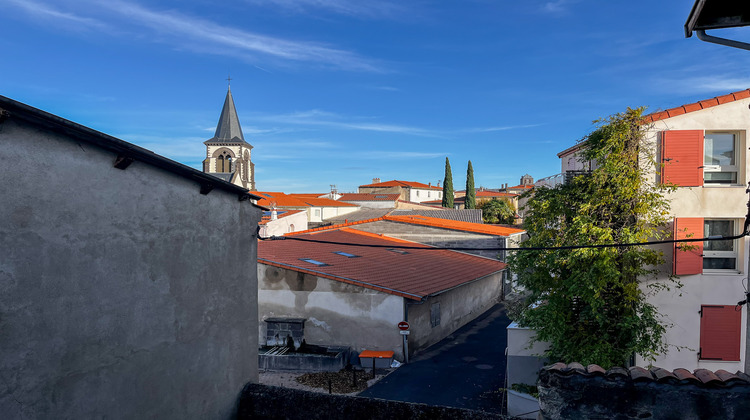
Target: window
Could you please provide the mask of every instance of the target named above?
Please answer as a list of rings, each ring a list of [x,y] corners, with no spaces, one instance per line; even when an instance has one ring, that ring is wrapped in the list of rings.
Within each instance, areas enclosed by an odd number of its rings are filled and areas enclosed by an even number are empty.
[[[416,193],[416,197],[419,197],[419,192],[417,189]]]
[[[728,270],[738,270],[738,240],[715,240],[683,243],[676,243],[674,247],[673,262],[673,274],[680,275],[700,274],[707,271]],[[733,236],[740,224],[739,220],[728,219],[681,218],[676,218],[674,222],[674,239],[698,238],[716,236]]]
[[[719,241],[705,241],[703,247],[703,270],[736,270],[737,252],[734,240],[721,240]],[[735,229],[735,224],[734,220],[726,220],[704,219],[704,237],[707,237],[720,235],[726,237],[734,235]]]
[[[406,250],[392,248],[388,248],[387,250],[392,252],[404,255],[409,254],[409,252],[405,251]]]
[[[736,163],[737,135],[730,133],[706,133],[704,139],[704,163],[703,167],[705,184],[737,184],[738,175],[738,168]]]
[[[428,199],[431,195],[431,193],[429,190],[427,193],[427,194]]]
[[[735,305],[702,305],[700,312],[700,347],[698,356],[702,360],[740,361],[741,322],[742,310],[735,310]]]
[[[430,312],[430,317],[431,327],[435,327],[440,325],[441,320],[440,311],[440,304],[441,303],[437,302],[431,305]]]
[[[314,211],[314,215],[317,217],[321,216],[320,215],[320,209],[315,209]]]

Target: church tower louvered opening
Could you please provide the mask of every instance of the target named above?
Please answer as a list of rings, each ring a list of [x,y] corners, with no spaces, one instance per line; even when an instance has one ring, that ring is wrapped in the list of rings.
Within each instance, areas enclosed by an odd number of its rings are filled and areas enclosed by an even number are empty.
[[[208,173],[239,186],[252,190],[256,190],[254,175],[254,165],[251,160],[251,151],[253,147],[245,139],[241,128],[230,87],[227,93],[214,136],[204,142],[206,146],[206,157],[203,163],[203,172]]]

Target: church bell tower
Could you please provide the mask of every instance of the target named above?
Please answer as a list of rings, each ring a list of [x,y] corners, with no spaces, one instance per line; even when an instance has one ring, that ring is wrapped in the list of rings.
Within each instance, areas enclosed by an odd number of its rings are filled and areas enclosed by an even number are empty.
[[[254,175],[254,165],[251,160],[252,145],[245,141],[235,107],[230,87],[228,90],[214,136],[204,142],[206,146],[206,157],[203,163],[203,172],[208,173],[229,182],[250,190],[256,190]]]

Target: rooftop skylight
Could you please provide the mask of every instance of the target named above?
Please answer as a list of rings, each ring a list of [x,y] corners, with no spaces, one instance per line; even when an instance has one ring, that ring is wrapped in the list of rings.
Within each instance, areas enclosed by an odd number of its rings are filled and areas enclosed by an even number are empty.
[[[403,255],[408,254],[410,253],[402,249],[388,248],[387,250],[396,253],[401,254]]]
[[[341,251],[335,251],[332,253],[344,256],[348,258],[357,258],[361,256],[356,255]]]
[[[330,265],[313,259],[307,258],[300,258],[300,260],[308,263],[313,264],[317,266],[328,266]]]

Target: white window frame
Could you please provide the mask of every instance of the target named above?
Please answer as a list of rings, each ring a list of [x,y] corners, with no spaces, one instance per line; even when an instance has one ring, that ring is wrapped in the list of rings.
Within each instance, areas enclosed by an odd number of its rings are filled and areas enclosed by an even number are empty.
[[[739,272],[739,241],[736,239],[732,241],[732,251],[707,250],[707,245],[711,242],[707,241],[704,242],[703,257],[705,268],[705,260],[713,258],[730,258],[734,259],[735,263],[733,268],[726,268],[720,269],[704,268],[703,273],[722,272]],[[738,229],[742,222],[737,219],[725,218],[704,218],[704,237],[713,236],[715,233],[705,231],[706,222],[713,221],[727,221],[732,222],[730,234],[735,236],[738,232]]]
[[[737,185],[740,181],[740,161],[742,158],[738,152],[740,149],[740,136],[738,132],[728,131],[709,131],[704,133],[704,151],[702,159],[703,159],[704,185]],[[713,134],[724,134],[733,136],[734,160],[734,165],[716,165],[706,164],[705,160],[706,150],[706,139]],[[735,174],[735,181],[710,182],[705,174],[716,173],[718,172],[731,173]]]

